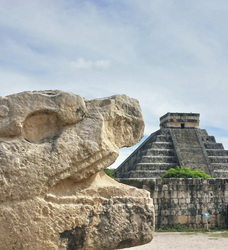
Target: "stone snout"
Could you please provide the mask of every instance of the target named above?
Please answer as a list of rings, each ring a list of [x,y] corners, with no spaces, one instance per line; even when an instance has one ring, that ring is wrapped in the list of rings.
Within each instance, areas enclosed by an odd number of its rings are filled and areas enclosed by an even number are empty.
[[[119,148],[136,144],[143,137],[144,122],[138,101],[123,95],[119,95],[101,99],[87,100],[74,94],[55,90],[56,91],[45,91],[25,92],[0,98],[0,236],[0,249],[97,249],[117,249],[146,243],[152,239],[154,227],[154,215],[153,204],[148,192],[120,184],[111,179],[104,174],[103,170],[113,163],[118,156]]]

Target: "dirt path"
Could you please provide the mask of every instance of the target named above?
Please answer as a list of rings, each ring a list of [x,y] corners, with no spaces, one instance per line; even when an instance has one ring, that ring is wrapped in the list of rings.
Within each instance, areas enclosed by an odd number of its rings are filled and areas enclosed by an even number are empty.
[[[151,243],[142,246],[130,248],[126,248],[126,250],[166,250],[168,249],[175,250],[224,250],[228,249],[228,238],[216,237],[212,237],[212,233],[186,233],[172,232],[168,232],[166,233],[155,233],[154,238]]]

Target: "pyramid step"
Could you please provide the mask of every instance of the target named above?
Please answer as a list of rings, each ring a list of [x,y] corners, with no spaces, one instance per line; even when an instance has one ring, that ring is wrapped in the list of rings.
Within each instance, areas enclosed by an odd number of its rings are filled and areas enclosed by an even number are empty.
[[[150,149],[144,150],[142,151],[142,155],[151,156],[175,156],[175,151],[172,149],[162,149],[152,148]]]
[[[172,149],[173,147],[173,146],[172,142],[151,142],[153,143],[148,143],[147,147],[145,147],[145,149],[149,149],[153,148],[154,149]]]
[[[200,145],[195,145],[191,144],[191,146],[188,145],[184,146],[186,145],[181,145],[179,148],[179,149],[181,153],[183,152],[187,152],[192,153],[190,152],[200,154],[202,152],[200,147],[198,146]]]
[[[218,149],[208,149],[207,152],[208,156],[228,156],[228,150]]]
[[[177,161],[175,156],[143,156],[141,160],[142,163],[176,163]]]
[[[226,170],[214,170],[215,172],[220,173],[225,172],[223,173],[228,173],[228,169]]]
[[[209,142],[210,143],[216,143],[215,137],[213,136],[208,136],[206,137],[202,137],[203,142],[205,143]]]
[[[228,170],[228,164],[226,163],[212,163],[211,165],[215,172],[216,171],[219,170],[217,171],[222,170],[220,171],[226,170],[224,171]]]
[[[228,163],[228,156],[210,156],[208,157],[211,163]]]
[[[227,180],[228,176],[228,170],[224,171],[225,170],[219,171],[221,170],[214,170],[215,179],[216,178],[226,178]]]
[[[168,136],[158,135],[156,139],[156,142],[171,142],[171,136]]]
[[[129,178],[159,178],[167,171],[131,171],[129,174]]]
[[[170,133],[168,129],[163,129],[165,128],[161,129],[160,129],[158,134],[156,135],[161,135],[170,136]]]
[[[146,171],[151,170],[164,170],[166,171],[171,168],[176,168],[177,164],[175,163],[138,163],[136,166],[136,170],[142,170]]]
[[[202,129],[198,130],[198,131],[201,137],[208,137],[208,134],[206,130],[205,129]]]
[[[204,143],[205,148],[208,149],[224,149],[223,144],[221,143]]]

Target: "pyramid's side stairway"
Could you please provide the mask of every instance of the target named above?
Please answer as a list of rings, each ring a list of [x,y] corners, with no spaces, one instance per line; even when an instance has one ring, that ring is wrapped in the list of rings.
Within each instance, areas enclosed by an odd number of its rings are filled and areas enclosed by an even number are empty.
[[[169,169],[178,165],[178,160],[175,151],[171,136],[169,129],[161,129],[154,133],[139,147],[123,162],[115,172],[115,177],[118,178],[159,178]]]
[[[198,131],[205,149],[209,160],[209,162],[214,173],[214,178],[228,178],[228,150],[225,150],[222,143],[217,143],[214,136],[209,136],[206,130],[202,129]]]

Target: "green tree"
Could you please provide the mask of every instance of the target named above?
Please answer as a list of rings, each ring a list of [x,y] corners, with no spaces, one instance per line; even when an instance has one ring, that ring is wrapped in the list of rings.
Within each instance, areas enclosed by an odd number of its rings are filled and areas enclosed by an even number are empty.
[[[104,172],[110,177],[114,179],[113,172],[114,174],[115,169],[104,169]]]
[[[177,166],[174,170],[174,168],[170,168],[162,177],[163,178],[211,178],[211,176],[207,174],[203,171],[197,170],[192,170],[188,168],[186,168],[182,166],[181,167]]]

